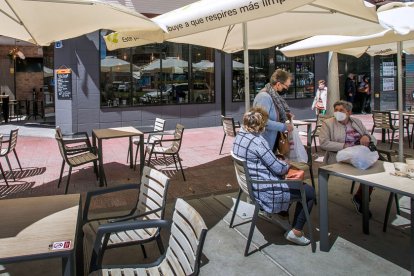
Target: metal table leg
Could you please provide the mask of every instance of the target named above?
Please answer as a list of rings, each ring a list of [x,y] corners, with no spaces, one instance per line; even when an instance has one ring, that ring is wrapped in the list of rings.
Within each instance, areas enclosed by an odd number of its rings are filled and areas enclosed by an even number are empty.
[[[363,223],[363,233],[365,234],[369,234],[369,189],[368,185],[367,185],[360,183],[362,190],[362,203]]]
[[[318,181],[319,190],[318,188],[319,198],[319,209],[320,231],[320,250],[327,252],[329,251],[329,239],[328,226],[329,222],[328,213],[328,181],[329,175],[325,172],[319,172]]]

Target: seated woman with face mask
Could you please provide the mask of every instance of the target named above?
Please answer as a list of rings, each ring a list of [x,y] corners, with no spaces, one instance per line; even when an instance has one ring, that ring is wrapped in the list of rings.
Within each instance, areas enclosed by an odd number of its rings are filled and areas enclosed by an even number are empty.
[[[327,164],[337,163],[336,158],[337,152],[345,148],[357,145],[369,146],[370,142],[376,144],[375,138],[369,133],[363,124],[359,119],[350,117],[352,110],[352,104],[342,100],[334,103],[334,117],[325,120],[322,124],[319,136],[321,150],[322,149],[326,151],[324,162]],[[358,212],[361,213],[361,207],[362,191],[360,186],[352,200]],[[370,195],[372,191],[372,188],[370,188]]]
[[[246,160],[249,173],[254,180],[278,181],[285,178],[290,166],[289,164],[282,160],[277,159],[262,134],[268,119],[268,114],[262,107],[253,107],[243,116],[243,125],[236,137],[233,146],[233,154],[242,159]],[[253,193],[261,208],[268,213],[278,213],[288,210],[291,199],[301,199],[300,191],[296,189],[289,189],[289,185],[285,183],[274,184],[262,184],[259,186],[253,183]],[[285,234],[286,239],[299,245],[307,245],[311,241],[304,236],[302,230],[306,222],[306,218],[301,203],[297,203],[291,230],[287,231]],[[310,214],[312,209],[315,196],[314,188],[304,183],[307,205]]]

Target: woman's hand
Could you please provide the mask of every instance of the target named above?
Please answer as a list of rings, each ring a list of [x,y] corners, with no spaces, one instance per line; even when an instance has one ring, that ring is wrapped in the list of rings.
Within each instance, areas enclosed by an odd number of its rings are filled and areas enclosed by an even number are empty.
[[[368,147],[370,142],[370,139],[368,135],[363,135],[365,136],[362,136],[360,140],[360,144]]]
[[[292,132],[294,127],[293,126],[291,123],[286,123],[285,126],[286,124],[286,128],[289,133]]]

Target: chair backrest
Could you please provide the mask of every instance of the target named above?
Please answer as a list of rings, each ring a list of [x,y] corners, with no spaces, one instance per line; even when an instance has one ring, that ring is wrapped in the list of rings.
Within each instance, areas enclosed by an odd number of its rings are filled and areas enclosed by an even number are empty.
[[[165,120],[160,118],[156,118],[155,120],[154,127],[153,131],[156,132],[163,132],[164,130],[165,124]],[[155,142],[152,142],[156,140],[160,140],[162,139],[162,135],[149,135],[147,143],[150,144]]]
[[[156,132],[159,132],[164,131],[165,121],[165,120],[160,118],[156,118],[155,121],[154,125],[154,129],[152,129]]]
[[[312,137],[318,137],[320,132],[320,129],[322,125],[323,121],[333,116],[320,114],[317,117],[316,125],[315,128],[312,133]]]
[[[56,134],[59,138],[63,138],[63,136],[60,126],[56,126]]]
[[[229,136],[234,137],[237,135],[235,127],[235,123],[233,117],[221,116],[222,118],[222,122],[224,133]]]
[[[392,122],[391,112],[389,111],[383,111],[373,110],[372,112],[373,120],[373,124],[374,122],[373,128],[392,129],[394,129],[394,126]]]
[[[200,262],[203,247],[207,232],[207,227],[202,217],[195,209],[182,199],[178,198],[176,202],[175,208],[172,219],[171,232],[169,242],[169,246],[166,252],[166,256],[167,262],[173,272],[174,275],[198,275]]]
[[[65,147],[63,143],[63,139],[59,136],[57,129],[56,131],[55,138],[57,141],[60,153],[62,157],[65,161],[67,163],[69,163],[69,161]]]
[[[231,153],[232,159],[233,159],[236,176],[239,187],[249,196],[253,203],[257,202],[256,201],[253,195],[252,187],[251,182],[251,178],[249,174],[246,161],[238,157],[232,152]]]
[[[153,213],[146,216],[146,219],[162,219],[164,216],[164,212],[166,201],[168,188],[170,179],[166,175],[159,171],[155,169],[145,166],[142,173],[140,189],[137,206],[137,211],[141,214],[154,211],[158,209],[159,211]]]
[[[17,128],[12,130],[11,130],[10,134],[10,138],[8,148],[8,152],[10,152],[15,148],[17,144],[18,132],[19,128]]]
[[[183,125],[177,123],[174,135],[174,139],[178,139],[172,143],[170,149],[174,152],[179,152],[181,146],[184,130],[185,129]]]

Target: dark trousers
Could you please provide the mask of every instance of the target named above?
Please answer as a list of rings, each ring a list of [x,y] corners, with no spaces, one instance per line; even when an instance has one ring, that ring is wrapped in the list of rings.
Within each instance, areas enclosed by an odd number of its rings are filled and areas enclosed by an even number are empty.
[[[292,227],[297,230],[303,230],[304,224],[306,223],[306,219],[305,215],[301,201],[296,202],[296,206]],[[315,195],[315,191],[313,187],[309,185],[305,184],[304,183],[304,187],[306,195],[306,200],[309,213],[310,214],[314,203]],[[289,191],[291,195],[291,199],[301,199],[301,195],[299,190],[292,190],[294,189],[290,190]]]
[[[2,109],[3,113],[3,117],[5,121],[5,123],[8,123],[9,115],[9,110],[7,105],[7,108],[3,107]]]

